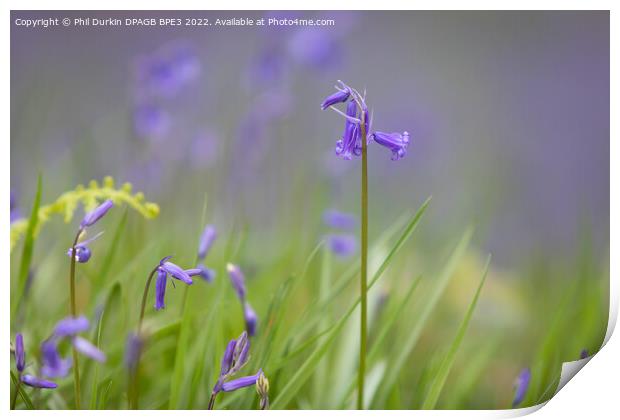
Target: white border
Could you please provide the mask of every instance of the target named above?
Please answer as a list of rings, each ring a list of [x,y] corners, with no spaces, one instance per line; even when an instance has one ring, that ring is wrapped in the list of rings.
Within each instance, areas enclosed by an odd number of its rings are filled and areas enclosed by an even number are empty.
[[[170,1],[154,0],[147,2],[132,2],[125,0],[109,0],[105,2],[90,2],[86,4],[76,1],[61,0],[54,2],[53,10],[199,10],[207,8],[213,10],[251,10],[255,9],[278,10],[302,9],[317,10],[355,9],[372,10],[397,10],[413,6],[418,10],[463,10],[464,5],[469,10],[611,10],[611,102],[610,115],[617,115],[618,86],[614,76],[618,74],[617,31],[618,20],[616,2],[608,1],[504,1],[500,3],[492,1],[475,1],[461,2],[455,1],[417,2],[405,5],[395,0],[384,0],[380,2],[360,1],[318,0],[297,2],[269,0],[258,2],[228,0],[219,4],[212,2],[180,0]],[[606,345],[581,372],[578,380],[572,381],[541,410],[532,415],[540,419],[567,418],[583,418],[587,415],[596,418],[609,418],[608,413],[618,412],[617,376],[620,372],[620,342],[611,335],[617,319],[618,305],[618,293],[617,262],[620,258],[617,242],[618,224],[611,218],[611,255],[610,316]],[[3,135],[0,141],[0,152],[2,179],[0,186],[0,197],[4,198],[5,205],[0,205],[0,220],[9,220],[8,207],[10,171],[10,96],[5,93],[0,116],[3,122]],[[412,416],[416,418],[503,418],[527,414],[537,409],[523,409],[504,411],[443,411],[433,412],[411,411],[391,411],[390,415],[400,419]],[[4,292],[2,296],[2,321],[0,325],[1,336],[7,344],[10,333],[8,320],[10,304],[8,273],[9,225],[4,223],[1,231],[4,245],[0,253],[1,265],[4,269]],[[9,0],[3,11],[2,53],[4,57],[10,57],[10,10],[50,10],[50,5],[44,1],[21,1]],[[83,414],[75,412],[33,412],[18,411],[9,413],[15,418],[48,417],[77,418]],[[611,141],[611,186],[618,180],[618,148],[616,142]],[[2,409],[8,411],[10,390],[8,378],[0,382],[0,390]],[[267,415],[277,418],[286,418],[290,414],[286,412],[268,412],[249,411],[242,414],[247,418]],[[4,59],[0,68],[5,92],[10,92],[9,67]],[[611,187],[611,215],[618,214],[620,210],[617,192]],[[167,412],[133,412],[134,417],[165,418]],[[187,411],[182,414],[192,418],[201,418],[208,414],[201,411]],[[361,418],[370,418],[376,414],[372,411],[346,413]],[[296,411],[295,416],[301,418],[314,418],[315,414],[310,411]],[[616,121],[611,119],[611,139],[617,138],[618,131]],[[5,372],[9,370],[9,358],[4,355],[0,371]],[[207,415],[217,418],[231,415],[227,412],[215,411]],[[102,412],[92,412],[88,415],[100,419],[108,414]],[[329,412],[324,414],[339,416],[340,412]]]

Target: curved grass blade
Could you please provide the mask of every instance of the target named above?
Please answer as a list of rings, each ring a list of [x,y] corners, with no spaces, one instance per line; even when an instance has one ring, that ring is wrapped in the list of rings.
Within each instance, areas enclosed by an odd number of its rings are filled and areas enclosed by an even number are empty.
[[[27,394],[24,389],[24,385],[19,388],[19,394],[24,402],[27,408],[31,410],[35,408],[31,400]],[[10,371],[11,380],[12,380],[14,386],[17,387],[18,380],[13,371]]]
[[[399,346],[399,352],[395,357],[392,365],[388,370],[392,372],[402,372],[409,355],[414,348],[429,317],[447,286],[456,268],[458,263],[464,254],[470,242],[474,230],[470,227],[464,232],[449,258],[443,269],[440,273],[437,280],[433,283],[430,295],[424,303],[425,305],[418,316],[406,341],[402,346]],[[376,401],[380,406],[387,398],[398,378],[398,374],[387,375],[381,388],[382,392],[377,394]]]
[[[452,367],[458,351],[467,330],[470,321],[477,304],[480,294],[486,279],[491,259],[491,256],[489,255],[485,264],[483,274],[476,292],[461,323],[454,339],[432,382],[428,393],[422,405],[422,409],[431,410],[435,408],[441,392]]]

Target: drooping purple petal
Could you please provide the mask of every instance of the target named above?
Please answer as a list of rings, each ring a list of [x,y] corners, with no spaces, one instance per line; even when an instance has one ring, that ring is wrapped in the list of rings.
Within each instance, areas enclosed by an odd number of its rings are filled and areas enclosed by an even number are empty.
[[[342,90],[338,90],[338,91],[330,95],[323,101],[321,105],[321,109],[324,110],[328,108],[333,105],[346,102],[349,98],[351,93],[349,88],[345,85]]]
[[[106,362],[106,356],[102,351],[89,341],[81,337],[77,336],[73,338],[72,342],[75,349],[89,358],[102,363]]]
[[[339,257],[343,258],[347,258],[355,254],[357,250],[357,240],[355,235],[349,234],[330,234],[326,236],[326,241],[328,246],[332,253]]]
[[[75,335],[81,332],[88,330],[89,326],[89,320],[84,316],[80,316],[75,318],[71,317],[65,318],[57,323],[53,333],[57,337],[62,337]]]
[[[45,376],[50,377],[65,377],[68,373],[71,367],[71,359],[62,359],[58,352],[55,340],[52,339],[44,341],[41,345],[41,355],[43,364],[40,372]]]
[[[255,375],[243,377],[236,379],[223,383],[222,387],[222,391],[229,392],[242,388],[255,385],[255,384],[259,377],[262,371],[260,369]]]
[[[330,227],[335,229],[346,230],[351,230],[355,228],[357,224],[357,218],[352,214],[341,212],[337,210],[333,209],[328,209],[323,214],[323,220],[326,225]]]
[[[227,346],[221,362],[221,372],[220,376],[224,376],[229,372],[232,365],[235,347],[236,345],[236,340],[232,339],[234,340],[230,340]]]
[[[531,378],[531,370],[527,368],[522,370],[516,380],[515,385],[515,395],[512,406],[514,408],[521,404],[524,399],[528,389]]]
[[[209,268],[202,264],[200,264],[196,267],[201,270],[200,277],[209,283],[210,283],[215,279],[216,275],[215,271]]]
[[[205,258],[217,237],[217,231],[213,225],[207,225],[204,230],[201,236],[199,246],[198,252],[198,256],[201,260]]]
[[[193,284],[191,277],[182,269],[178,266],[172,262],[166,261],[160,267],[173,277],[189,285]]]
[[[187,275],[191,277],[196,276],[201,276],[202,274],[202,269],[199,267],[195,268],[189,269],[184,270]]]
[[[156,310],[160,310],[165,308],[165,295],[167,280],[167,272],[161,269],[158,269],[157,277],[156,281],[155,294],[156,301],[154,306]]]
[[[237,266],[233,264],[229,263],[227,266],[227,270],[229,275],[229,277],[237,295],[241,301],[245,300],[246,291],[245,286],[245,278],[241,269]]]
[[[256,332],[257,325],[258,319],[256,314],[247,300],[244,304],[244,316],[246,327],[247,333],[248,331],[249,336],[254,336]]]
[[[405,156],[409,142],[409,133],[407,132],[400,133],[396,132],[390,133],[378,132],[378,131],[371,134],[371,139],[383,146],[389,149],[392,153],[391,160],[398,160]]]
[[[23,337],[21,333],[17,333],[15,339],[15,352],[16,368],[20,373],[24,371],[25,365],[25,353],[24,348]]]
[[[21,382],[30,387],[36,388],[40,388],[51,389],[57,388],[57,384],[53,382],[47,380],[41,379],[32,375],[21,375]]]
[[[91,226],[104,216],[114,205],[112,200],[107,200],[103,202],[103,203],[93,210],[85,215],[80,225],[80,228],[83,228]]]

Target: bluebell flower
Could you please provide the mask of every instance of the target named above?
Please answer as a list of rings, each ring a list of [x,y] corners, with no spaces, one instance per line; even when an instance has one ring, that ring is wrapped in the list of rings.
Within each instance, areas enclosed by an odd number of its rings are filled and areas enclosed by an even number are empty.
[[[166,136],[171,128],[171,122],[169,114],[162,107],[148,103],[143,103],[136,106],[133,111],[133,126],[136,136],[142,139],[158,139]]]
[[[258,369],[260,370],[254,375],[242,377],[232,380],[228,382],[224,382],[222,386],[222,391],[229,392],[246,387],[255,385],[259,377],[262,373],[262,369]]]
[[[183,282],[188,285],[193,284],[192,276],[202,275],[202,271],[200,268],[184,269],[169,261],[172,256],[168,256],[162,259],[161,259],[159,264],[156,268],[157,276],[156,283],[155,304],[154,306],[156,310],[162,310],[165,306],[164,301],[168,275]]]
[[[339,103],[343,103],[347,101],[351,95],[351,88],[345,84],[343,82],[339,81],[340,86],[336,86],[337,92],[330,95],[322,102],[321,107],[324,110],[334,105]]]
[[[198,258],[201,260],[205,258],[217,237],[217,231],[213,225],[207,225],[204,229],[200,239],[198,251]]]
[[[200,270],[200,277],[206,281],[210,283],[215,279],[216,275],[215,271],[209,268],[202,264],[198,264],[197,268]]]
[[[166,261],[160,265],[160,269],[164,271],[170,275],[174,278],[179,280],[189,285],[193,284],[191,277],[191,275],[196,275],[201,274],[193,269],[189,270],[190,274],[175,264],[168,261]]]
[[[530,369],[526,368],[521,371],[515,382],[515,394],[512,406],[514,408],[521,404],[524,399],[528,389],[530,383],[531,377],[531,373]]]
[[[126,343],[126,348],[124,358],[124,362],[126,367],[132,375],[136,371],[138,364],[143,345],[144,344],[142,339],[139,335],[132,332],[127,336]]]
[[[16,368],[19,373],[22,373],[25,367],[25,354],[22,334],[18,333],[15,338],[15,353]]]
[[[332,253],[341,258],[346,258],[354,255],[357,250],[357,240],[355,236],[351,234],[329,234],[325,236],[327,244]]]
[[[240,268],[234,264],[228,263],[227,266],[227,270],[233,287],[238,297],[241,301],[245,300],[246,291],[245,286],[245,278]]]
[[[407,147],[409,143],[409,132],[397,133],[399,132],[390,133],[378,132],[378,131],[371,134],[370,138],[379,144],[389,149],[392,153],[391,160],[396,160],[400,159],[405,156],[407,151]]]
[[[357,219],[355,215],[348,213],[341,212],[337,210],[333,209],[328,209],[323,214],[323,220],[326,225],[330,227],[335,229],[346,230],[350,230],[354,229],[357,225]]]
[[[92,253],[90,249],[87,245],[100,237],[103,233],[102,231],[93,237],[87,240],[77,243],[75,247],[75,261],[79,263],[84,263],[88,262],[91,257]],[[67,252],[67,256],[71,257],[73,254],[73,248],[69,248]]]
[[[52,389],[57,388],[57,384],[53,382],[47,380],[41,379],[32,375],[21,375],[21,382],[26,385],[30,387],[42,389]]]
[[[155,290],[155,295],[156,299],[154,309],[159,310],[164,309],[165,305],[164,301],[166,288],[167,278],[167,274],[163,269],[158,269]]]
[[[72,341],[73,347],[79,352],[85,355],[89,358],[98,362],[103,363],[106,361],[106,357],[104,353],[93,344],[89,341],[83,338],[78,336],[73,336]]]
[[[64,337],[76,335],[89,329],[89,323],[88,319],[84,316],[80,316],[78,317],[68,317],[63,319],[56,324],[54,331],[54,336],[59,337]]]
[[[63,359],[58,352],[56,340],[52,338],[45,341],[41,344],[41,351],[42,363],[41,373],[45,376],[54,378],[57,377],[66,377],[72,365],[72,362],[70,358]]]
[[[87,213],[84,217],[80,225],[80,229],[84,229],[84,228],[92,226],[94,224],[104,216],[114,205],[112,200],[106,200],[101,204],[93,210]]]
[[[244,317],[246,328],[246,330],[250,336],[255,336],[256,332],[258,320],[257,315],[247,300],[244,304]]]

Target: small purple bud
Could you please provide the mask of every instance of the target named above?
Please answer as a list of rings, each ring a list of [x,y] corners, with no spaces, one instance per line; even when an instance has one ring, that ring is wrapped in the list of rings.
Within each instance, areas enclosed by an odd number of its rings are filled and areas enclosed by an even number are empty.
[[[229,392],[242,388],[255,385],[256,382],[261,374],[262,370],[259,370],[255,375],[243,377],[227,382],[223,383],[222,387],[222,391]]]
[[[75,349],[89,358],[102,363],[106,362],[106,357],[104,353],[93,344],[87,340],[81,337],[73,337],[72,343]]]
[[[345,87],[341,90],[339,90],[326,98],[321,105],[321,109],[324,110],[338,103],[342,103],[346,102],[349,98],[351,93],[349,88],[345,84]]]
[[[515,382],[515,395],[512,406],[514,408],[518,406],[523,401],[528,389],[531,378],[531,371],[526,368],[521,371]]]
[[[332,228],[336,229],[347,230],[351,230],[355,228],[357,224],[357,219],[354,215],[347,213],[341,212],[335,209],[326,210],[323,214],[323,220],[326,225]]]
[[[103,202],[103,203],[93,210],[85,215],[80,225],[80,229],[91,226],[104,216],[114,205],[112,200],[107,200]]]
[[[25,354],[22,334],[18,333],[15,339],[15,351],[16,367],[19,373],[23,372],[25,365]]]
[[[88,247],[84,246],[76,246],[75,259],[76,262],[81,263],[85,263],[90,259],[91,255],[91,251]],[[70,258],[72,255],[72,248],[69,248],[68,252],[67,250],[67,254]]]
[[[43,365],[40,372],[45,376],[50,377],[65,377],[68,373],[71,366],[71,359],[62,359],[58,352],[55,340],[52,339],[44,341],[41,345],[41,354]]]
[[[168,261],[165,261],[160,267],[173,277],[189,285],[194,284],[191,278],[185,271],[175,264]]]
[[[156,301],[154,306],[156,310],[160,310],[165,308],[165,304],[164,301],[166,288],[167,278],[167,274],[163,269],[158,269],[157,277],[156,282],[155,295]]]
[[[54,336],[59,337],[72,336],[84,331],[88,330],[89,326],[89,322],[87,318],[83,316],[80,316],[75,318],[71,317],[65,318],[57,323],[54,332]]]
[[[589,357],[589,353],[587,349],[583,348],[580,354],[580,359],[584,359]]]
[[[327,244],[330,250],[337,256],[343,258],[347,258],[355,254],[357,247],[357,240],[355,236],[351,234],[330,234],[326,236]]]
[[[134,333],[130,333],[127,337],[126,344],[126,349],[124,359],[125,365],[128,370],[133,374],[136,370],[142,349],[143,345],[143,341],[138,335]]]
[[[41,388],[52,389],[57,387],[57,384],[53,382],[38,378],[32,375],[21,375],[21,381],[26,385],[35,388]]]
[[[407,148],[409,143],[409,133],[405,131],[402,134],[397,132],[392,133],[376,132],[371,134],[370,138],[379,144],[391,150],[392,154],[391,160],[398,160],[406,155]]]
[[[229,370],[229,374],[231,375],[238,371],[247,361],[249,356],[250,342],[246,331],[244,331],[236,341],[235,346],[233,353],[233,357],[231,369]]]
[[[199,245],[198,254],[199,259],[201,260],[205,258],[213,244],[213,243],[217,237],[217,231],[213,225],[207,225],[204,230],[201,236]]]
[[[240,268],[234,264],[228,263],[227,265],[227,269],[229,277],[237,295],[241,301],[245,300],[246,291],[245,286],[245,278]]]
[[[199,268],[201,271],[200,275],[202,279],[203,279],[209,283],[210,283],[215,279],[216,275],[215,271],[211,269],[208,268],[202,264],[199,264],[197,268]]]
[[[236,340],[232,339],[227,346],[221,362],[221,372],[220,376],[224,376],[229,372],[232,365],[235,347],[236,347]]]
[[[258,321],[257,316],[250,304],[246,301],[244,304],[244,316],[246,327],[247,333],[248,331],[249,336],[254,336],[256,332],[257,323]]]

